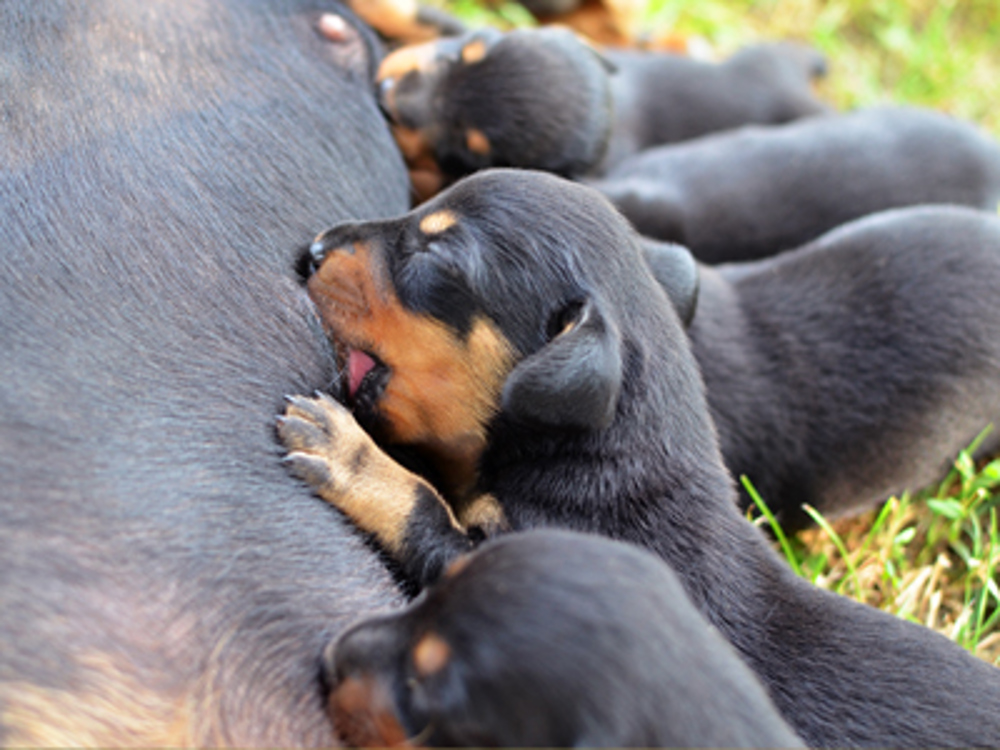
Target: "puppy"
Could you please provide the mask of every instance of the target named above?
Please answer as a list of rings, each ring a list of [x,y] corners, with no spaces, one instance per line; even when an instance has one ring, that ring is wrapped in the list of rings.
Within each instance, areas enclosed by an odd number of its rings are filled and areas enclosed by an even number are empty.
[[[732,648],[693,607],[675,574],[658,558],[636,547],[593,536],[547,529],[506,536],[487,544],[470,557],[458,559],[447,575],[407,610],[362,622],[345,632],[326,653],[330,711],[347,744],[357,747],[392,746],[407,740],[416,745],[464,747],[798,747],[802,744],[779,715],[761,684]]]
[[[875,108],[854,113],[806,120],[772,128],[749,127],[680,144],[651,149],[623,161],[604,178],[590,182],[614,203],[641,234],[686,245],[701,261],[716,263],[761,258],[802,244],[846,222],[880,210],[923,203],[953,203],[995,211],[1000,200],[1000,147],[971,125],[933,111],[910,108]]]
[[[440,185],[487,166],[509,166],[540,169],[567,176],[599,174],[642,148],[691,138],[749,123],[774,124],[827,111],[811,92],[810,82],[825,71],[823,59],[812,50],[788,43],[749,47],[719,65],[674,55],[623,51],[598,53],[566,29],[546,28],[500,32],[490,28],[395,52],[384,60],[377,75],[383,108],[396,127],[397,140],[411,165],[431,173],[438,170]]]
[[[990,425],[1000,429],[1000,224],[996,217],[954,207],[924,207],[883,212],[842,227],[797,250],[758,262],[700,268],[697,310],[687,332],[700,367],[725,462],[734,476],[747,475],[788,531],[811,523],[801,506],[806,502],[830,517],[857,510],[907,490],[920,488],[944,476],[956,455]],[[1000,430],[994,429],[979,447],[979,457],[1000,451]],[[751,501],[741,488],[741,505]]]
[[[517,170],[496,170],[473,176],[414,212],[386,221],[338,225],[312,246],[317,269],[308,288],[345,362],[348,399],[358,420],[384,443],[412,445],[436,463],[450,497],[485,495],[451,509],[426,481],[393,462],[343,407],[329,398],[293,400],[279,426],[292,468],[378,542],[406,574],[426,584],[460,551],[475,545],[465,529],[490,510],[498,526],[516,530],[548,525],[588,531],[646,546],[673,566],[694,604],[736,648],[764,684],[786,721],[808,745],[975,746],[1000,744],[1000,672],[936,633],[813,587],[793,574],[737,509],[734,487],[722,459],[698,367],[677,313],[650,271],[635,235],[608,203],[591,190],[547,175]],[[959,209],[927,209],[919,228],[943,227],[956,267],[965,267],[972,294],[995,273],[980,266],[1000,262],[1000,219]],[[902,253],[914,235],[905,218],[874,228],[868,242]],[[781,343],[809,352],[813,341],[789,339]],[[838,403],[826,405],[820,418],[836,419]],[[843,303],[879,305],[859,293]],[[892,398],[912,395],[906,382]],[[960,302],[935,300],[950,312]],[[912,305],[898,312],[907,321]]]

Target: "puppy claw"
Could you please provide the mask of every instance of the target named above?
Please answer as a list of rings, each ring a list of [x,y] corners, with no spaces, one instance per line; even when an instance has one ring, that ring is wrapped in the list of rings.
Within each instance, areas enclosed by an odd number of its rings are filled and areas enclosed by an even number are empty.
[[[315,453],[320,451],[329,443],[329,436],[320,426],[309,420],[296,415],[278,417],[277,428],[278,434],[289,450],[294,451],[307,451]]]
[[[327,462],[323,459],[314,455],[296,451],[285,456],[282,461],[290,470],[296,476],[317,490],[328,486],[331,482],[332,478]]]

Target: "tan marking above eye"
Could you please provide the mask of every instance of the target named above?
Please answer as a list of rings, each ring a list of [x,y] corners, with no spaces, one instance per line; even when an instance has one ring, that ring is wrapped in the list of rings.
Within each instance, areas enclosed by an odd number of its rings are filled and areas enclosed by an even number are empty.
[[[446,666],[451,656],[451,648],[443,638],[432,631],[428,631],[420,640],[413,649],[413,660],[416,671],[420,677],[424,678],[434,675]]]
[[[433,235],[442,233],[453,226],[458,222],[458,218],[454,212],[444,209],[429,214],[420,220],[419,227],[422,232],[429,235]]]
[[[485,41],[481,39],[477,39],[464,46],[461,52],[461,58],[464,63],[469,65],[477,63],[483,60],[487,54],[487,49]]]
[[[485,156],[489,155],[491,151],[491,146],[488,138],[482,131],[475,128],[471,128],[466,131],[466,145],[469,150],[474,153]]]

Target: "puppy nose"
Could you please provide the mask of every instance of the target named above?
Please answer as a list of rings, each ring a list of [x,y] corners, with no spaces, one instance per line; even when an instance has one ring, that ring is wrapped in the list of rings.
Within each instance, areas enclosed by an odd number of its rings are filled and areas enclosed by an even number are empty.
[[[314,268],[318,267],[328,255],[339,250],[350,251],[354,242],[356,233],[354,225],[337,225],[323,232],[314,240],[309,249],[310,254]]]
[[[391,96],[396,86],[396,79],[392,77],[388,77],[381,81],[378,86],[377,96],[378,104],[384,115],[392,119],[394,116],[391,100]]]

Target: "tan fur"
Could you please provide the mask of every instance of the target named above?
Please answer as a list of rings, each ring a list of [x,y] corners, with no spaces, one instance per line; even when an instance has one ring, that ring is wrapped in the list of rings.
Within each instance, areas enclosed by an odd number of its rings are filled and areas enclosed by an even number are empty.
[[[436,495],[435,491],[426,481],[405,469],[392,459],[364,432],[346,409],[330,399],[313,400],[324,412],[324,429],[331,435],[319,452],[310,447],[299,444],[292,437],[283,435],[291,453],[307,453],[322,460],[329,473],[329,480],[317,490],[321,497],[343,511],[363,530],[376,535],[379,541],[389,552],[398,552],[403,545],[408,519],[414,510],[420,487]],[[286,416],[312,421],[310,415],[291,404],[286,410]],[[442,502],[454,525],[458,526],[447,505]]]
[[[339,250],[328,255],[308,284],[309,291],[336,340],[377,355],[391,370],[391,376],[377,407],[385,423],[383,438],[389,442],[421,447],[437,464],[451,492],[462,493],[471,487],[479,458],[486,445],[486,425],[499,408],[500,391],[514,363],[514,349],[492,322],[485,318],[476,319],[467,338],[461,341],[449,327],[430,316],[407,311],[374,267],[369,247],[359,244],[351,251]]]
[[[76,690],[50,688],[24,682],[0,683],[0,724],[5,730],[5,745],[9,747],[98,747],[102,746],[157,747],[189,747],[201,744],[204,739],[197,736],[192,724],[192,707],[186,696],[168,696],[150,689],[108,655],[97,653],[80,660],[79,666],[88,679],[84,686]]]
[[[445,668],[451,656],[451,649],[447,642],[440,636],[432,631],[427,631],[413,648],[412,655],[414,666],[418,676],[424,678],[432,676]]]

